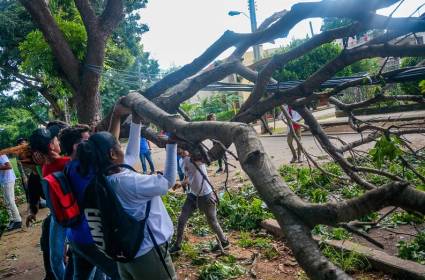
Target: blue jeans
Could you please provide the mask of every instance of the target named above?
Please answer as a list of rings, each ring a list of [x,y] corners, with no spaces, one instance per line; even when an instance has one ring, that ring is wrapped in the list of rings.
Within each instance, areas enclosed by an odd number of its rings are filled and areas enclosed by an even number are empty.
[[[146,174],[147,172],[146,160],[147,160],[150,168],[150,171],[153,173],[155,170],[155,168],[152,160],[151,153],[149,150],[145,152],[140,152],[140,158],[142,166],[143,172],[144,173]]]
[[[49,236],[50,258],[50,262],[52,270],[56,280],[63,280],[65,275],[64,253],[66,234],[66,229],[56,222],[55,218],[51,215],[50,229]]]

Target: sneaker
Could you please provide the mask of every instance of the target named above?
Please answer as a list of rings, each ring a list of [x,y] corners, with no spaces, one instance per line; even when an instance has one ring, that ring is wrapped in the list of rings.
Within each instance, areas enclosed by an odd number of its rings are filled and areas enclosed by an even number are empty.
[[[7,228],[6,227],[6,232],[12,231],[16,229],[20,229],[22,226],[22,222],[11,222]]]
[[[222,241],[221,244],[223,248],[224,249],[228,249],[230,247],[230,243],[227,239],[226,241]],[[212,249],[212,251],[219,251],[220,249],[220,248],[219,244],[216,244]]]
[[[177,254],[181,251],[181,247],[179,246],[173,245],[169,251],[169,252],[171,255],[176,254]]]
[[[215,173],[220,173],[224,171],[222,170],[224,169],[220,168],[218,170],[217,169]]]

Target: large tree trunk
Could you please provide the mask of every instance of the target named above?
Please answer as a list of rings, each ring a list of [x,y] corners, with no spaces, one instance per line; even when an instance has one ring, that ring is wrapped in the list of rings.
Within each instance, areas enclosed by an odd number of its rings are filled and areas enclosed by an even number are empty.
[[[122,0],[108,0],[101,15],[97,16],[88,0],[74,0],[83,21],[87,34],[88,39],[86,56],[84,61],[80,61],[76,58],[49,9],[48,3],[43,0],[19,0],[22,4],[31,15],[33,20],[39,27],[51,49],[55,58],[64,74],[66,80],[72,89],[77,110],[78,122],[94,125],[101,120],[101,106],[99,93],[100,75],[103,65],[105,54],[106,40],[123,17],[123,4]]]

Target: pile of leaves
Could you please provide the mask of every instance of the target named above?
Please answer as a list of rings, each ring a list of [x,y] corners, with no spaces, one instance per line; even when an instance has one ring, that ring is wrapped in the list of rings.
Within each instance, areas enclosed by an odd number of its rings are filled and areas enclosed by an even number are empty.
[[[213,262],[202,267],[200,271],[199,280],[215,280],[230,279],[234,279],[241,275],[245,274],[245,269],[241,266],[236,263],[236,259],[232,256],[227,256]]]

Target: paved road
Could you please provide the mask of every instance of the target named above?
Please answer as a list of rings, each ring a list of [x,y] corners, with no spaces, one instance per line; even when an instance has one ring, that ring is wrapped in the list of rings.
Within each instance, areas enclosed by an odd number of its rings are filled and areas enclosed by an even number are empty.
[[[274,137],[260,137],[262,143],[266,151],[271,158],[274,165],[277,167],[283,164],[288,164],[292,157],[291,153],[286,142],[286,137],[282,136],[278,136]],[[319,143],[310,135],[305,135],[302,140],[305,148],[312,154],[319,157],[319,159],[325,160],[328,158],[326,153],[321,149]],[[163,168],[163,164],[165,160],[165,154],[164,149],[154,148],[152,152],[154,161],[157,166],[157,169],[161,170]],[[357,134],[344,134],[337,136],[342,140],[346,142],[351,142],[357,140],[361,138],[361,136]],[[408,140],[412,140],[416,143],[424,142],[425,136],[417,135],[409,136]],[[363,150],[370,148],[373,144],[367,144],[362,147],[362,151]],[[338,142],[336,139],[331,141],[337,144]],[[231,150],[235,151],[233,144]]]

